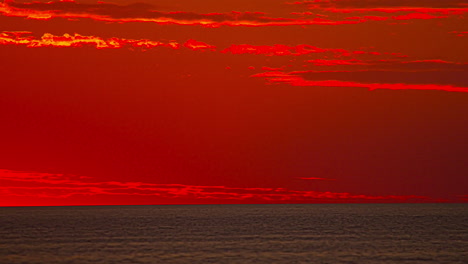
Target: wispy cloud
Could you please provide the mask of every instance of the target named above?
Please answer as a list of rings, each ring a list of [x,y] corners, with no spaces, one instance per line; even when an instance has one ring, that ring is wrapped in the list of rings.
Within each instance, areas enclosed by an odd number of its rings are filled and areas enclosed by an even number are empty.
[[[466,1],[460,0],[438,1],[440,0],[407,1],[403,0],[382,0],[378,1],[364,0],[312,0],[310,1],[302,1],[288,2],[292,5],[302,6],[310,11],[304,12],[295,12],[295,14],[305,17],[311,17],[319,15],[325,18],[333,17],[337,20],[348,20],[360,23],[376,21],[415,20],[442,19],[452,17],[459,17],[468,12],[468,5]],[[363,15],[357,16],[347,16],[351,13],[353,14],[357,13]]]
[[[468,202],[468,195],[461,195],[459,196],[462,201],[467,202]]]
[[[239,203],[257,202],[274,203],[282,202],[286,203],[293,202],[307,203],[320,202],[404,202],[417,201],[422,202],[433,201],[429,197],[409,195],[399,196],[391,195],[373,196],[340,192],[331,192],[303,191],[280,188],[239,188],[223,186],[204,186],[177,184],[161,184],[142,182],[96,181],[92,178],[71,175],[0,170],[0,195],[32,197],[42,197],[64,199],[74,196],[100,196],[105,195],[161,197],[175,199],[189,197],[201,203],[224,200]],[[332,180],[323,178],[302,178],[306,180]]]
[[[22,31],[18,32],[12,31],[5,31],[0,33],[0,45],[19,45],[32,48],[43,47],[74,47],[93,46],[98,49],[113,49],[125,47],[135,47],[144,49],[148,49],[158,47],[167,47],[175,49],[180,48],[180,44],[176,42],[168,42],[166,43],[144,39],[134,40],[136,39],[112,38],[106,39],[96,36],[84,36],[76,33],[72,35],[66,34],[59,36],[48,33],[44,33],[39,39],[29,34],[33,33]],[[216,47],[204,43],[193,40],[188,40],[184,45],[185,47],[193,49],[202,49],[207,48],[212,49]]]
[[[379,21],[389,19],[425,19],[444,18],[449,15],[465,13],[468,9],[461,5],[446,5],[442,8],[411,7],[394,5],[383,7],[371,7],[371,5],[353,4],[344,5],[348,1],[329,2],[315,1],[295,2],[295,4],[304,5],[314,10],[314,13],[306,12],[294,12],[281,17],[272,17],[265,13],[256,11],[246,12],[233,11],[225,13],[216,12],[203,14],[183,11],[160,11],[157,6],[145,3],[138,3],[127,5],[121,5],[109,3],[85,4],[72,1],[30,2],[23,3],[12,1],[4,1],[0,6],[0,14],[7,16],[23,17],[31,19],[51,19],[55,18],[78,19],[91,19],[99,21],[125,23],[130,22],[150,22],[160,24],[193,25],[199,25],[208,27],[231,26],[282,26],[305,25],[336,25],[357,24],[370,21]],[[377,16],[347,17],[330,17],[325,13],[332,12],[350,13],[354,11],[380,11],[390,13],[407,11],[414,13],[387,17]],[[325,12],[324,15],[317,16],[316,11]],[[428,13],[439,13],[439,15],[432,15]]]
[[[435,90],[457,92],[468,92],[468,87],[459,87],[451,85],[425,84],[390,83],[370,83],[351,81],[338,80],[334,79],[330,80],[308,80],[294,72],[287,73],[281,72],[267,72],[253,75],[251,77],[266,77],[270,83],[285,83],[294,86],[329,87],[342,87],[365,88],[372,90],[380,89],[401,90]]]
[[[240,12],[234,11],[227,13],[212,13],[202,14],[190,12],[177,11],[167,12],[158,11],[156,6],[148,4],[141,4],[121,5],[106,3],[88,4],[84,4],[72,1],[55,1],[43,3],[38,2],[22,3],[11,1],[6,1],[0,4],[0,14],[7,16],[23,17],[31,19],[49,19],[58,18],[75,19],[86,18],[99,21],[116,22],[151,22],[161,24],[194,25],[198,25],[210,27],[229,26],[277,26],[300,25],[330,25],[353,24],[360,22],[347,20],[338,21],[321,18],[306,19],[302,19],[288,17],[270,17],[266,14],[261,12]]]
[[[270,56],[290,56],[288,55],[296,56],[312,54],[321,53],[328,53],[336,57],[340,57],[344,56],[346,57],[359,54],[379,55],[379,53],[356,50],[354,51],[345,49],[335,48],[321,48],[314,46],[306,44],[302,44],[294,46],[282,45],[283,44],[269,45],[262,45],[238,44],[234,44],[229,47],[221,51],[222,53],[241,54],[263,55]]]
[[[359,87],[368,88],[369,90],[382,89],[400,90],[404,89],[419,90],[437,90],[463,92],[468,92],[468,81],[465,77],[468,72],[468,64],[439,60],[421,60],[409,61],[392,59],[390,60],[362,60],[353,58],[351,59],[315,59],[306,61],[311,65],[310,70],[290,71],[284,71],[284,68],[267,70],[263,72],[252,75],[252,77],[261,77],[266,79],[270,83],[286,83],[293,86],[347,87]]]
[[[448,33],[453,34],[459,37],[461,37],[468,36],[468,31],[452,31]]]
[[[417,1],[397,0],[381,0],[377,1],[373,0],[310,0],[306,1],[300,1],[290,2],[290,4],[300,5],[304,5],[311,9],[325,9],[329,11],[340,12],[365,12],[376,11],[389,13],[414,11],[427,13],[428,12],[439,12],[443,13],[458,12],[467,12],[468,8],[468,4],[463,0],[447,0],[443,1],[437,0],[422,0]]]
[[[232,44],[226,48],[218,50],[218,47],[198,40],[190,39],[181,44],[175,41],[165,42],[145,39],[105,38],[94,36],[86,36],[78,34],[66,34],[59,36],[47,33],[38,38],[34,37],[31,32],[21,31],[5,31],[0,33],[0,45],[19,45],[31,48],[48,47],[70,48],[91,46],[100,49],[137,48],[144,50],[162,47],[173,49],[185,48],[196,51],[220,52],[222,54],[240,55],[244,54],[270,56],[304,56],[304,64],[299,66],[310,68],[306,70],[295,70],[285,71],[286,65],[279,67],[262,66],[263,72],[257,73],[251,76],[265,78],[271,83],[287,83],[294,86],[356,87],[365,87],[371,90],[378,89],[393,89],[436,90],[467,92],[468,82],[465,77],[468,71],[468,64],[451,62],[442,60],[401,60],[406,56],[396,53],[356,50],[321,48],[312,45],[304,44],[292,46],[278,44],[261,46],[245,44]],[[335,59],[310,58],[321,54],[325,58],[331,56]],[[358,58],[363,57],[370,58],[369,56],[381,58],[372,60]],[[394,57],[399,59],[382,59]]]

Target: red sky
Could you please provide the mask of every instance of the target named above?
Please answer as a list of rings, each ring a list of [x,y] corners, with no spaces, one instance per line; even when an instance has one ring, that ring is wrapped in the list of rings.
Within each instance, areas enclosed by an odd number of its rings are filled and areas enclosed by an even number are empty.
[[[139,204],[420,202],[468,202],[468,26],[468,4],[461,0],[337,0],[293,1],[282,0],[176,1],[147,1],[118,0],[113,2],[81,1],[4,1],[0,1],[0,123],[0,206]]]

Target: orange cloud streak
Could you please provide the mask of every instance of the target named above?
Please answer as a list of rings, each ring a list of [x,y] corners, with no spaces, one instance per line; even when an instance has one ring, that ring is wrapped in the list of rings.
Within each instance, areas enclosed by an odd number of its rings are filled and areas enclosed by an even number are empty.
[[[23,36],[32,32],[11,32],[5,31],[0,33],[0,45],[22,45],[33,48],[38,47],[74,47],[93,46],[98,49],[112,49],[121,48],[127,46],[149,49],[149,48],[162,47],[167,47],[175,49],[180,48],[180,44],[176,42],[163,43],[161,42],[144,39],[137,40],[118,38],[103,39],[95,36],[85,36],[75,33],[74,35],[66,34],[62,36],[56,36],[46,32],[40,39],[36,39],[32,36]],[[200,42],[196,42],[198,46],[194,47],[194,40],[190,40],[183,45],[192,49],[200,49],[202,45],[203,47],[212,49],[216,47]]]
[[[307,1],[299,1],[288,3],[294,5],[304,5],[311,9],[318,10],[316,9],[332,12],[340,13],[363,12],[379,12],[386,13],[407,12],[430,13],[439,13],[449,15],[455,15],[468,12],[468,4],[462,0],[446,0],[442,1],[438,0],[434,1],[417,1],[412,2],[404,0],[382,0],[378,1],[358,0],[309,0]]]
[[[42,20],[56,18],[76,19],[81,18],[87,18],[99,21],[114,22],[151,22],[159,24],[198,25],[209,27],[230,26],[279,26],[302,25],[331,25],[352,24],[361,23],[358,21],[348,21],[350,20],[337,21],[320,18],[306,19],[287,18],[277,17],[267,17],[264,13],[258,12],[240,12],[200,14],[189,12],[162,12],[154,10],[151,5],[143,4],[136,4],[124,6],[105,3],[100,3],[93,5],[77,3],[73,1],[65,1],[41,3],[36,2],[28,3],[17,3],[13,1],[6,1],[0,4],[0,13],[6,16],[23,17],[31,19],[38,19]]]
[[[120,182],[116,181],[96,182],[91,178],[71,175],[23,172],[6,170],[0,170],[0,195],[32,197],[42,197],[62,199],[83,195],[88,196],[106,195],[162,197],[177,198],[189,197],[201,202],[205,200],[235,200],[239,203],[248,202],[249,200],[262,201],[266,203],[275,202],[338,202],[357,202],[361,201],[372,202],[402,202],[419,201],[425,202],[432,201],[430,197],[408,195],[400,196],[391,195],[385,196],[372,196],[347,193],[304,191],[291,190],[283,188],[237,188],[222,186],[201,186],[178,184],[161,184],[138,182]],[[8,204],[0,204],[4,206]]]
[[[159,47],[168,47],[174,49],[179,49],[183,47],[193,50],[212,51],[216,51],[217,47],[207,43],[192,39],[187,40],[184,44],[173,41],[165,43],[146,39],[129,39],[113,37],[106,39],[96,36],[86,36],[76,33],[72,35],[67,33],[61,36],[45,33],[39,38],[32,36],[32,32],[26,31],[4,31],[0,33],[0,45],[19,45],[31,48],[46,47],[78,47],[93,46],[98,49],[115,49],[129,47],[140,48],[144,50]],[[349,57],[355,55],[383,55],[378,52],[354,51],[343,49],[337,49],[321,48],[307,44],[303,44],[292,46],[278,44],[257,46],[248,44],[233,44],[228,47],[220,51],[221,53],[238,55],[243,54],[274,56],[299,56],[320,53],[331,53],[335,57]],[[367,63],[356,59],[344,60],[327,60],[318,59],[307,61],[318,66],[347,65],[367,65]],[[406,56],[396,53],[383,53],[391,56],[402,57]]]
[[[328,60],[320,59],[316,59],[314,60],[310,60],[307,62],[311,63],[316,66],[328,66],[347,65],[367,65],[370,64],[361,60],[354,59],[348,60]]]
[[[455,34],[456,36],[463,37],[468,35],[468,31],[453,31],[448,33]]]
[[[332,53],[336,56],[347,56],[367,54],[372,55],[381,55],[377,52],[353,51],[342,49],[325,49],[310,45],[302,44],[294,46],[290,46],[278,44],[270,46],[271,45],[264,45],[260,46],[245,44],[234,44],[229,47],[221,51],[222,53],[241,54],[263,55],[270,56],[283,56],[290,55],[297,56],[310,54],[317,53],[323,53],[328,52]],[[397,56],[401,56],[398,54],[391,54]]]
[[[389,19],[385,17],[369,16],[344,18],[340,20],[326,19],[322,17],[304,18],[309,12],[294,12],[290,15],[300,15],[301,18],[269,17],[261,12],[241,12],[198,14],[198,13],[176,11],[174,12],[163,12],[155,10],[153,6],[149,4],[141,4],[121,5],[99,2],[96,4],[83,4],[72,1],[61,1],[42,3],[37,2],[23,3],[19,3],[12,1],[6,1],[0,4],[0,13],[6,16],[19,17],[24,17],[30,19],[46,20],[56,18],[76,19],[85,18],[101,21],[122,23],[131,22],[151,22],[159,24],[198,25],[209,27],[232,26],[249,26],[253,27],[264,26],[320,25],[333,25],[356,24],[363,23],[369,21],[379,21]],[[461,14],[468,9],[455,8],[451,9],[445,8],[440,9],[424,8],[402,8],[390,9],[386,8],[368,9],[352,9],[322,8],[319,6],[312,5],[309,7],[328,12],[336,12],[347,13],[357,11],[363,12],[378,11],[390,13],[404,11],[417,12],[414,14],[390,17],[397,20],[406,19],[423,19],[444,18],[448,16],[439,16],[427,15],[430,13],[440,13],[446,15]]]
[[[283,73],[285,72],[266,72],[252,75],[252,77],[266,77],[270,83],[285,83],[294,86],[305,86],[328,87],[352,87],[367,88],[370,90],[382,89],[399,90],[436,90],[456,92],[468,92],[468,87],[458,87],[450,85],[424,84],[416,84],[394,83],[365,83],[337,80],[307,80],[300,76],[295,75],[300,72]]]

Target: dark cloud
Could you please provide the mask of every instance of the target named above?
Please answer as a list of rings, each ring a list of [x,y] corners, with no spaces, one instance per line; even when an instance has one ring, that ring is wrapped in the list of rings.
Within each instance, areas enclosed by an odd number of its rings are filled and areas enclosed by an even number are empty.
[[[295,2],[310,5],[315,7],[328,8],[354,8],[358,9],[375,8],[388,8],[411,7],[416,7],[439,8],[457,8],[468,7],[467,2],[463,0],[415,0],[411,1],[403,0],[324,0],[320,1],[311,1]]]
[[[8,2],[7,4],[12,7],[20,9],[42,11],[48,11],[54,13],[65,13],[88,14],[93,14],[113,17],[117,18],[130,17],[150,17],[156,7],[154,5],[143,3],[137,3],[126,5],[119,5],[107,3],[91,4],[83,4],[75,2],[50,2],[44,3],[38,2],[26,3]]]
[[[424,60],[412,61],[390,60],[359,60],[355,59],[345,60],[331,60],[316,59],[307,61],[316,66],[327,66],[327,68],[334,66],[344,66],[351,71],[362,70],[388,70],[401,71],[403,70],[412,72],[421,71],[468,71],[468,64],[464,63],[456,63],[440,60]]]
[[[454,63],[438,60],[406,61],[383,61],[358,61],[354,64],[346,65],[346,70],[307,71],[297,74],[307,80],[339,80],[369,83],[394,83],[417,84],[426,84],[451,85],[463,87],[468,87],[468,80],[466,77],[468,73],[468,64],[460,63]]]
[[[367,83],[394,83],[417,84],[426,84],[449,85],[464,87],[468,87],[468,79],[466,78],[468,71],[442,71],[420,72],[392,71],[385,71],[368,70],[364,71],[320,72],[306,72],[297,74],[307,80],[338,80]]]
[[[137,19],[141,20],[148,19],[156,19],[163,18],[177,20],[202,21],[222,22],[231,21],[254,21],[258,23],[276,22],[291,19],[273,18],[265,17],[263,13],[257,12],[242,12],[220,13],[201,14],[190,12],[182,12],[178,11],[172,12],[166,12],[158,11],[156,6],[144,3],[138,3],[127,5],[120,5],[108,3],[89,4],[85,4],[74,2],[52,2],[42,3],[38,2],[26,3],[9,2],[5,4],[15,9],[24,11],[41,12],[52,16],[65,17],[109,18],[117,20],[122,19]]]
[[[276,71],[268,71],[252,75],[252,77],[261,77],[266,79],[271,83],[286,83],[295,86],[349,87],[363,87],[371,89],[391,89],[438,90],[464,92],[468,92],[468,64],[462,63],[456,63],[439,60],[404,61],[390,60],[367,61],[353,59],[351,60],[309,60],[315,70],[284,72],[280,70]]]

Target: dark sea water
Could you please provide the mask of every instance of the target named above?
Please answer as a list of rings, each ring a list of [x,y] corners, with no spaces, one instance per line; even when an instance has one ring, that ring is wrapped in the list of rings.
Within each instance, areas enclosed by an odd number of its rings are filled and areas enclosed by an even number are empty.
[[[446,263],[468,263],[468,204],[427,204],[343,205],[243,205],[201,206],[119,206],[97,207],[44,207],[0,208],[0,264],[28,263],[250,263]]]

